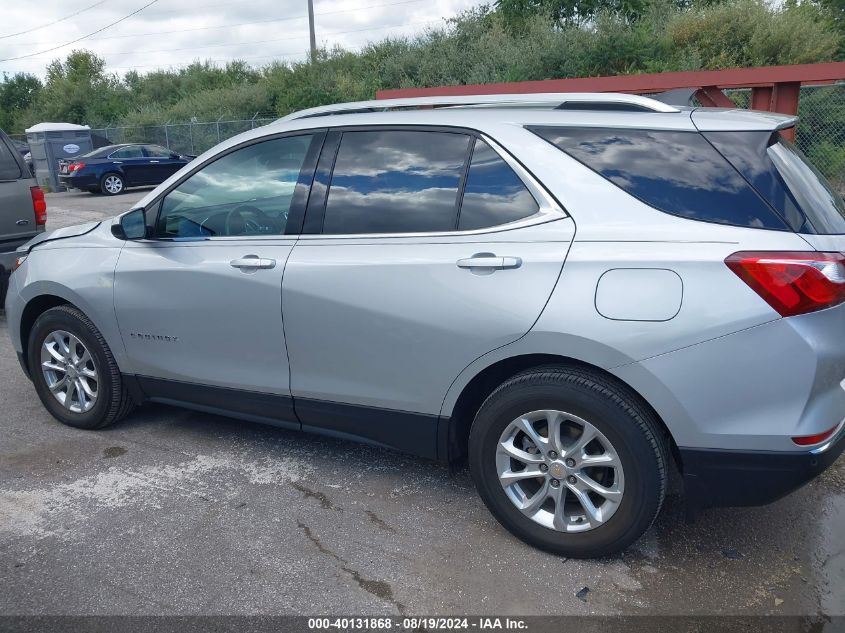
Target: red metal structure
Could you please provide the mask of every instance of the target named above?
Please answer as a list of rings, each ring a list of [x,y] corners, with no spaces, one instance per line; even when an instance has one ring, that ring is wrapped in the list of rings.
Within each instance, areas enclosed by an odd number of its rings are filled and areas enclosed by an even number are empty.
[[[516,82],[400,89],[378,91],[376,99],[408,97],[555,92],[616,92],[647,94],[682,88],[697,88],[695,96],[704,106],[719,107],[737,107],[721,90],[727,89],[748,88],[752,90],[751,109],[797,115],[800,86],[805,85],[818,85],[845,81],[845,62],[729,69],[712,71],[677,72]]]

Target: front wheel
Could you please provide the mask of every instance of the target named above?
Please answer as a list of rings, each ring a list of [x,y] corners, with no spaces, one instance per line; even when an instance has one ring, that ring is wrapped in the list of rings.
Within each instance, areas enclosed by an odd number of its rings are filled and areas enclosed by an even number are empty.
[[[118,195],[124,191],[125,185],[123,178],[119,175],[114,173],[110,173],[103,176],[100,182],[100,188],[101,192],[107,195]]]
[[[119,369],[109,348],[98,329],[80,310],[68,305],[60,305],[46,311],[38,317],[30,334],[27,353],[28,366],[38,395],[48,412],[61,422],[70,426],[87,429],[103,428],[125,417],[135,405],[122,379]]]
[[[548,367],[525,372],[506,381],[483,403],[472,426],[469,441],[470,469],[478,491],[491,512],[509,531],[529,544],[568,557],[586,558],[612,555],[625,549],[646,531],[658,514],[666,493],[668,460],[666,444],[655,414],[642,405],[629,389],[596,372],[570,367]]]

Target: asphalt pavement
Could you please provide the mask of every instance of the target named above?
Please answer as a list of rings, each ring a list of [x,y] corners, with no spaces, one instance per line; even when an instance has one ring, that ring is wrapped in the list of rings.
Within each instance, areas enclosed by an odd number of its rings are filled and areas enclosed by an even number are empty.
[[[766,508],[708,510],[694,526],[685,524],[682,498],[674,492],[653,529],[621,557],[595,561],[568,560],[538,551],[513,538],[491,517],[475,493],[467,473],[389,451],[158,405],[143,405],[126,421],[104,431],[80,431],[61,425],[47,414],[19,367],[7,335],[5,318],[0,312],[0,614],[514,614],[768,614],[833,615],[845,613],[845,459],[807,487]],[[146,192],[133,191],[113,199],[80,192],[48,195],[49,228],[115,215],[129,207]]]

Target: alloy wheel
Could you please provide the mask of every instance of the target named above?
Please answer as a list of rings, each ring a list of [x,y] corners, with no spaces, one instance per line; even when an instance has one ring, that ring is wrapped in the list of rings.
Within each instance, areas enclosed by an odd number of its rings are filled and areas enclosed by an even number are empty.
[[[123,188],[123,183],[121,179],[117,176],[112,175],[105,178],[103,184],[107,191],[111,194],[117,194],[121,192]]]
[[[77,337],[67,331],[57,330],[47,335],[41,347],[41,368],[47,387],[59,403],[72,413],[85,413],[93,407],[97,399],[99,382],[97,368],[92,355]]]
[[[536,523],[560,532],[582,532],[594,529],[606,523],[618,509],[624,495],[624,473],[619,456],[609,440],[596,427],[580,417],[559,410],[539,410],[527,413],[512,421],[504,430],[497,445],[496,466],[500,482],[507,496],[517,509]]]

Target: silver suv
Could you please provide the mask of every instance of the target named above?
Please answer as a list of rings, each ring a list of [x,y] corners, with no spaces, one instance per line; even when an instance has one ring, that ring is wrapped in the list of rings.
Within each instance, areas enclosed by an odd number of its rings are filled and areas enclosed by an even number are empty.
[[[22,250],[6,304],[12,341],[46,409],[65,424],[91,429],[110,425],[147,400],[368,442],[447,462],[466,458],[484,503],[508,530],[537,547],[571,557],[601,556],[625,549],[650,526],[663,505],[670,469],[681,471],[691,514],[706,506],[767,504],[793,490],[828,467],[845,447],[845,211],[841,200],[781,135],[796,119],[774,114],[672,107],[647,98],[625,95],[547,94],[380,101],[315,108],[226,141],[181,170],[119,219],[54,231],[33,240]]]

